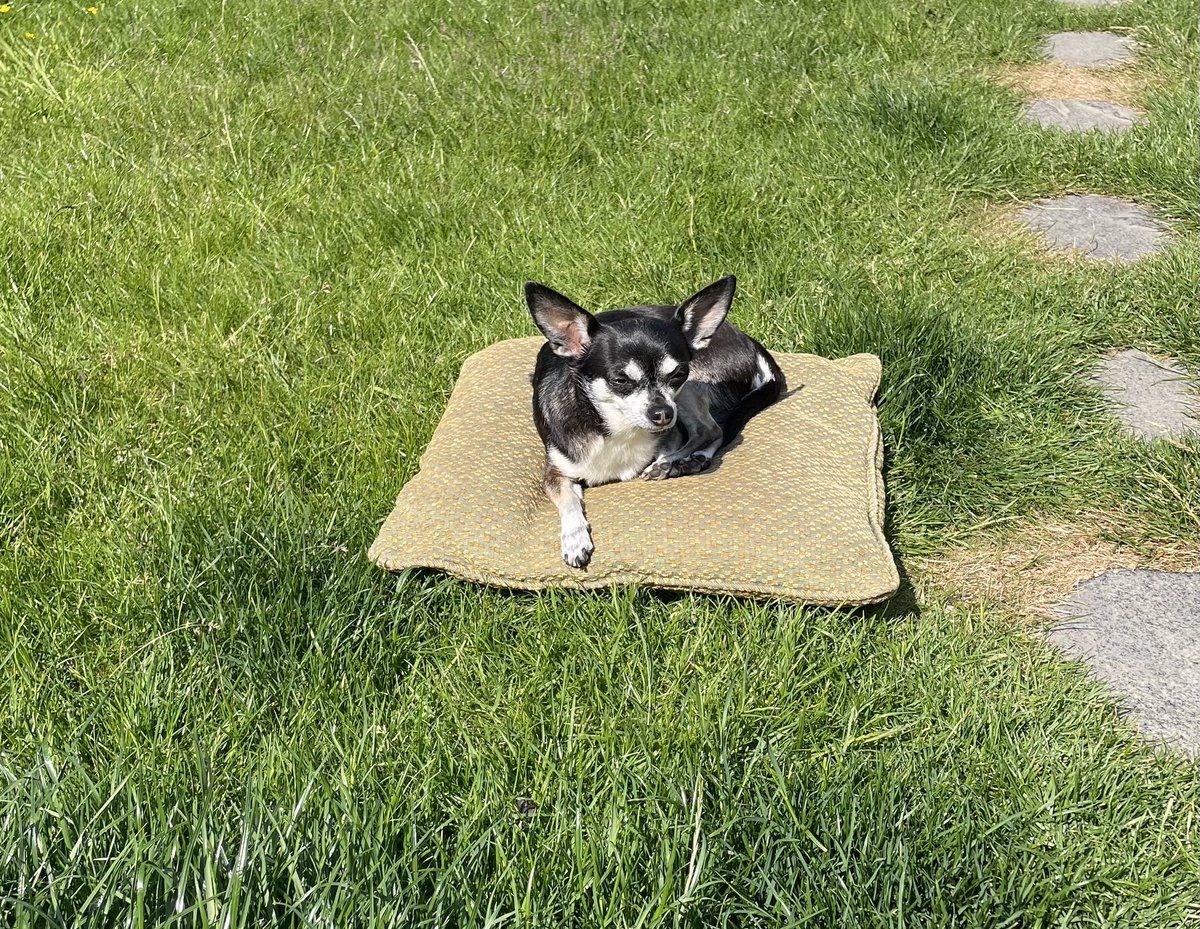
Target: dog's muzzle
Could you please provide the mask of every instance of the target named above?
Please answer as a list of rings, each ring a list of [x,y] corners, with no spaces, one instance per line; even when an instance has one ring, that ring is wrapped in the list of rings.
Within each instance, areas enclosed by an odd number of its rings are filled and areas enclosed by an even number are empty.
[[[675,421],[675,411],[671,406],[657,404],[648,408],[646,415],[652,427],[651,431],[658,432],[664,431],[672,427]]]

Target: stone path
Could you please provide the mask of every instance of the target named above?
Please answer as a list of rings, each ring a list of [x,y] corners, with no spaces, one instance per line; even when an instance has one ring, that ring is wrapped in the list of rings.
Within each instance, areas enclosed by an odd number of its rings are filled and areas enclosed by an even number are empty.
[[[1140,120],[1141,114],[1136,110],[1119,104],[1096,100],[1043,100],[1035,101],[1024,110],[1023,119],[1046,128],[1056,128],[1077,132],[1099,131],[1104,132],[1124,132]]]
[[[1070,657],[1086,661],[1095,674],[1126,698],[1125,702],[1144,735],[1195,753],[1200,753],[1200,573],[1176,573],[1148,570],[1112,570],[1082,584],[1055,610],[1065,621],[1050,632],[1050,639]]]
[[[1172,241],[1166,226],[1147,208],[1132,202],[1099,195],[1085,194],[1042,200],[1021,210],[1015,219],[1040,235],[1046,245],[1053,250],[1130,263],[1157,253]],[[1021,118],[1039,126],[1077,132],[1125,132],[1142,119],[1142,114],[1130,107],[1102,99],[1041,99],[1030,102]],[[1136,45],[1132,39],[1107,32],[1065,32],[1048,35],[1043,50],[1055,61],[1075,68],[1094,69],[1120,64],[1131,56]],[[1102,1],[1078,5],[1101,5]]]
[[[1048,632],[1050,640],[1071,657],[1082,661],[1120,697],[1144,735],[1200,756],[1200,572],[1113,569],[1080,584],[1053,611],[1062,621]],[[1072,78],[1027,104],[1020,118],[1038,126],[1072,132],[1124,133],[1144,118],[1138,110],[1103,98],[1115,84],[1102,76],[1132,59],[1137,46],[1132,39],[1109,32],[1060,32],[1046,37],[1043,50],[1056,68]],[[1095,194],[1076,194],[1034,202],[1015,215],[1018,222],[1038,234],[1050,249],[1129,264],[1158,253],[1174,241],[1170,230],[1149,208],[1134,202]],[[1200,434],[1200,391],[1179,362],[1159,359],[1130,348],[1099,360],[1087,378],[1103,392],[1108,407],[1130,434],[1147,441]],[[1077,7],[1117,6],[1123,0],[1060,0]]]
[[[1128,431],[1148,441],[1200,432],[1200,395],[1189,382],[1187,370],[1177,361],[1161,361],[1139,350],[1129,349],[1102,360],[1092,372],[1090,380],[1101,386],[1111,410],[1124,424]]]
[[[1124,62],[1131,57],[1136,44],[1132,39],[1107,32],[1064,32],[1050,35],[1045,42],[1044,51],[1050,59],[1059,63],[1077,67],[1092,68],[1110,67]]]
[[[1017,220],[1038,233],[1050,248],[1062,252],[1077,252],[1093,258],[1132,262],[1160,252],[1172,240],[1166,228],[1146,207],[1117,198],[1086,194],[1041,200],[1017,213]]]

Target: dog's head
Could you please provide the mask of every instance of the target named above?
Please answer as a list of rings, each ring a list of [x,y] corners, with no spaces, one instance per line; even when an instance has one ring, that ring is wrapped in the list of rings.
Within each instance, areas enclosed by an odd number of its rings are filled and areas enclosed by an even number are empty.
[[[676,424],[676,396],[687,380],[692,355],[706,347],[729,311],[737,284],[731,275],[709,285],[678,305],[672,315],[665,318],[633,312],[603,322],[564,296],[538,283],[527,283],[524,290],[532,317],[554,352],[572,364],[590,399],[611,428],[637,428],[664,433]]]

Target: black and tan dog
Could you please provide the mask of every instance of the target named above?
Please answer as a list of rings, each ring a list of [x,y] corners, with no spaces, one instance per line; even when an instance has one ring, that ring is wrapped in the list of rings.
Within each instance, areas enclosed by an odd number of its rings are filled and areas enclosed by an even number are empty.
[[[785,389],[785,379],[776,361],[760,344],[725,321],[735,293],[736,280],[731,275],[706,287],[676,306],[636,306],[592,315],[562,295],[538,283],[526,283],[525,293],[533,319],[548,341],[539,352],[533,377],[535,423],[546,449],[545,491],[560,512],[562,556],[569,566],[585,568],[594,549],[582,502],[583,487],[640,477],[660,479],[705,471],[720,448],[732,440],[751,416],[777,400]]]

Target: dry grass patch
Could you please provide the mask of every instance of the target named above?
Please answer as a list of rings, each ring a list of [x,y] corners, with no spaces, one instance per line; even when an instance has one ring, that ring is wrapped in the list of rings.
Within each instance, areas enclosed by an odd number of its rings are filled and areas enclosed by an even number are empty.
[[[1048,253],[1037,234],[1018,220],[1017,215],[1021,210],[1031,205],[1031,201],[1014,200],[1004,203],[980,202],[969,206],[965,215],[966,222],[975,232],[978,237],[986,241],[1002,245],[1017,245],[1027,250]]]
[[[1052,245],[1045,236],[1022,220],[1018,215],[1027,208],[1073,195],[1094,195],[1122,201],[1133,206],[1146,207],[1145,203],[1103,190],[1067,188],[1049,190],[1034,200],[1013,200],[1003,203],[985,202],[968,205],[962,212],[962,220],[977,239],[989,245],[1018,248],[1030,259],[1045,267],[1079,269],[1092,273],[1105,266],[1119,268],[1129,267],[1125,262],[1110,256],[1097,256],[1080,248]],[[1164,222],[1164,233],[1171,237],[1171,227]]]
[[[1014,200],[1006,203],[991,203],[985,202],[971,205],[965,213],[964,221],[978,239],[984,242],[1002,247],[1018,247],[1035,261],[1060,267],[1065,264],[1069,266],[1087,265],[1093,270],[1098,261],[1079,250],[1059,250],[1051,247],[1041,235],[1017,218],[1020,211],[1032,205],[1037,201]],[[1076,191],[1049,192],[1043,199],[1053,199]]]
[[[1102,514],[1078,523],[1054,522],[1026,522],[1000,535],[990,535],[941,556],[918,560],[908,565],[921,600],[936,591],[962,602],[987,601],[1018,617],[1035,621],[1053,619],[1053,606],[1066,598],[1076,585],[1114,568],[1149,568],[1171,571],[1200,571],[1200,546],[1173,540],[1145,540],[1135,543],[1123,540],[1129,533],[1122,520],[1110,514]]]
[[[1042,63],[1033,65],[1013,66],[995,76],[998,83],[1015,91],[1027,100],[1044,99],[1098,100],[1134,106],[1148,84],[1144,74],[1128,67],[1118,67],[1099,70],[1089,70],[1051,63]]]

